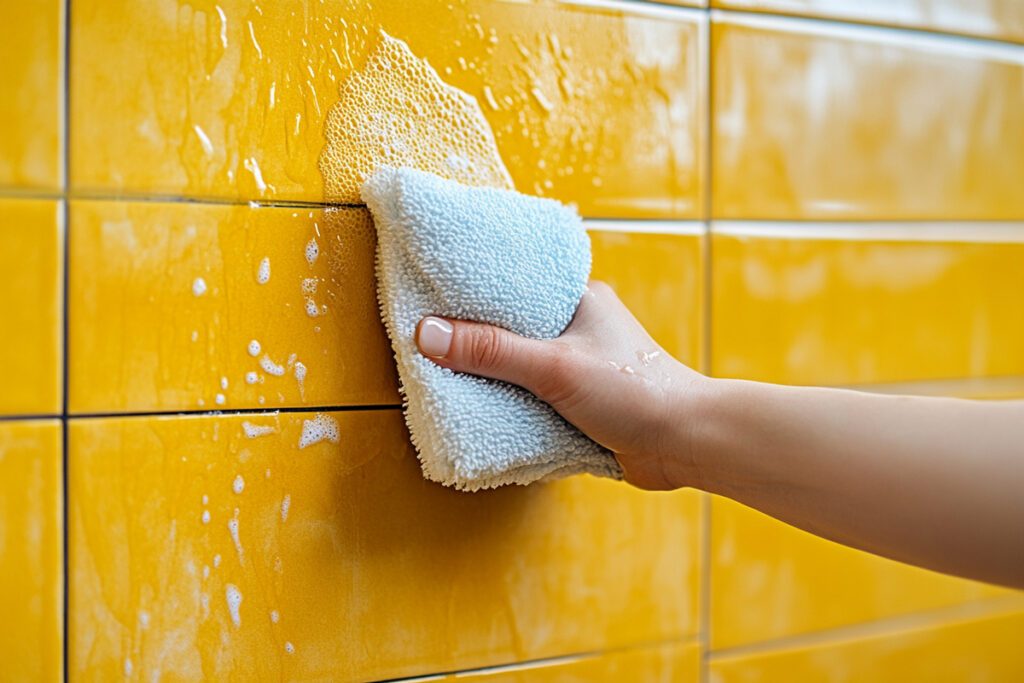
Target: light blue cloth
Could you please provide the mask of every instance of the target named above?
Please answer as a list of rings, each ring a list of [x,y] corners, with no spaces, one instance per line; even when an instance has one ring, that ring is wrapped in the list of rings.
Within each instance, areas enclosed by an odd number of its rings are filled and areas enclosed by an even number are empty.
[[[554,201],[491,188],[469,187],[416,169],[380,169],[362,186],[362,196],[372,212],[378,233],[377,272],[380,309],[395,352],[405,405],[405,418],[427,479],[468,491],[514,483],[518,484],[582,473],[621,479],[621,471],[611,453],[582,434],[545,403],[518,386],[443,369],[418,353],[413,336],[419,320],[428,314],[493,323],[532,338],[555,338],[567,327],[586,288],[591,262],[589,239],[576,212]]]

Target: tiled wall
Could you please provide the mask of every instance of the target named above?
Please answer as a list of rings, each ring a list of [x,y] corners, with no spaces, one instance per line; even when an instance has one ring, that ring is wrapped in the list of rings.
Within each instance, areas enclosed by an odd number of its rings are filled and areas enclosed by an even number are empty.
[[[654,495],[586,477],[466,496],[423,481],[406,438],[388,345],[377,316],[372,277],[373,232],[364,208],[325,206],[318,165],[325,117],[344,75],[362,62],[381,28],[430,62],[445,80],[480,99],[517,188],[577,203],[592,229],[596,276],[609,281],[661,343],[682,360],[717,376],[993,397],[1024,396],[1024,45],[1024,5],[1008,0],[720,2],[713,9],[638,2],[317,2],[33,0],[1,4],[0,79],[0,518],[0,680],[362,680],[456,676],[472,680],[1004,680],[1024,676],[1024,599],[1017,593],[924,572],[821,541],[731,502],[690,491]],[[340,438],[299,448],[305,421],[336,420]],[[308,313],[308,280],[316,283],[314,318]],[[272,264],[268,282],[257,277],[263,259]]]

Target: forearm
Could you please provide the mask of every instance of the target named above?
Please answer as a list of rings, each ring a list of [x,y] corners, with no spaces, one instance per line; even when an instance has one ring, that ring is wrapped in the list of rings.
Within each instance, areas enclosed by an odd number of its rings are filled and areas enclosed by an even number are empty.
[[[899,560],[942,571],[1024,588],[1024,403],[874,395],[850,391],[794,387],[727,380],[711,380],[700,404],[692,408],[689,450],[683,460],[692,464],[690,475],[700,487],[734,499],[815,534]]]

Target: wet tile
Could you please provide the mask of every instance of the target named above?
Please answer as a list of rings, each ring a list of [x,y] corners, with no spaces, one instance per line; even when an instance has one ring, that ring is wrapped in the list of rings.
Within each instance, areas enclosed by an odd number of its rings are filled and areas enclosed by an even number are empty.
[[[895,226],[783,225],[754,227],[759,237],[743,226],[715,224],[712,246],[712,370],[715,375],[784,383],[838,385],[1023,374],[1024,370],[1024,300],[1017,294],[1024,290],[1022,229],[1010,225],[990,242],[970,241],[973,232],[999,231],[976,224],[949,228],[925,225]],[[908,238],[911,232],[945,241],[916,241]]]
[[[963,603],[1014,593],[1008,590],[927,571],[836,544],[795,528],[725,498],[712,497],[712,521],[710,622],[712,649],[728,648]]]
[[[70,410],[75,413],[395,403],[399,402],[391,350],[379,319],[373,273],[374,232],[365,209],[322,210],[180,203],[77,201],[71,204],[70,361],[69,374]]]
[[[7,333],[0,335],[0,374],[3,378],[3,389],[0,393],[0,414],[55,414],[61,411],[61,320],[61,284],[63,257],[63,233],[59,203],[55,201],[12,199],[0,199],[0,295],[0,318]]]
[[[4,577],[0,585],[0,655],[5,681],[55,681],[60,679],[62,668],[62,630],[63,608],[62,592],[61,453],[61,425],[55,421],[0,422],[0,576]]]
[[[1020,42],[1024,41],[1024,8],[1015,0],[988,0],[981,2],[974,0],[860,0],[854,3],[843,0],[711,0],[711,6],[718,8],[780,13],[809,17],[817,17],[944,32]]]
[[[1024,95],[1024,47],[982,43],[850,25],[728,13],[712,24],[711,37],[713,73],[713,217],[734,219],[1013,220],[1024,216]]]
[[[128,670],[147,680],[155,673],[183,679],[374,679],[463,669],[695,637],[700,497],[690,492],[654,496],[615,482],[579,476],[558,482],[465,495],[423,480],[397,410],[294,414],[73,420],[70,430],[71,673],[76,680],[111,679]]]
[[[380,30],[407,43],[414,54],[427,59],[444,81],[476,98],[493,129],[499,149],[518,189],[573,201],[588,215],[693,217],[700,214],[704,85],[701,58],[707,18],[690,11],[620,3],[618,9],[556,3],[539,5],[478,0],[439,6],[427,0],[367,4],[338,0],[320,4],[299,0],[254,4],[244,0],[182,4],[169,0],[143,5],[87,0],[75,3],[72,19],[72,185],[81,192],[320,201],[326,197],[317,161],[324,147],[324,122],[344,80],[382,39]],[[416,121],[390,121],[391,132]],[[432,140],[412,140],[416,144],[441,144]]]
[[[1018,605],[1017,611],[951,620],[900,632],[884,632],[851,640],[824,643],[732,657],[712,658],[710,665],[710,682],[715,683],[737,683],[778,680],[795,681],[876,681],[880,683],[903,681],[955,682],[968,680],[981,682],[1018,680],[1024,670],[1024,651],[1019,647],[1024,632],[1024,613]]]
[[[665,232],[643,232],[652,225],[644,222],[630,223],[589,223],[593,255],[592,277],[608,283],[657,342],[680,361],[699,368],[702,361],[704,274],[702,257],[704,236],[701,224],[664,224]]]
[[[0,4],[0,25],[4,26],[4,39],[0,43],[0,168],[0,187],[6,186],[50,190],[58,190],[61,184],[61,164],[62,51],[64,1],[58,0],[26,0]]]
[[[548,683],[571,681],[617,682],[627,680],[651,682],[661,682],[697,683],[700,679],[700,646],[694,643],[677,643],[648,648],[642,648],[574,658],[559,662],[528,664],[483,672],[443,676],[433,680],[457,680],[472,683]]]

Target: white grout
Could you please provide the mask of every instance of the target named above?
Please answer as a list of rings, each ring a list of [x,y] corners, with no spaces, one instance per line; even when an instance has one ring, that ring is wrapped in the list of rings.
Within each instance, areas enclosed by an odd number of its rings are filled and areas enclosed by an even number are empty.
[[[692,220],[627,220],[605,219],[583,219],[583,225],[589,231],[634,233],[645,234],[692,235],[704,235],[706,231],[704,222]]]
[[[868,222],[826,221],[804,222],[711,220],[710,225],[710,234],[740,237],[791,239],[833,240],[890,241],[982,243],[1024,243],[1024,222],[1017,221],[1013,222]]]

